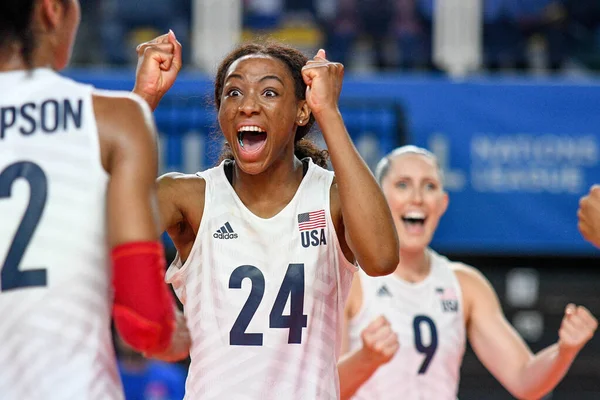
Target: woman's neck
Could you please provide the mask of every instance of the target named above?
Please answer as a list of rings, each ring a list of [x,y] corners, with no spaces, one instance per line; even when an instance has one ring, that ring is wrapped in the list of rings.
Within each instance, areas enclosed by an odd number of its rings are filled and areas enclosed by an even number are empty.
[[[247,207],[256,214],[264,217],[268,217],[277,213],[293,198],[303,178],[303,163],[294,156],[289,160],[283,160],[274,162],[268,169],[261,173],[256,175],[247,174],[234,164],[233,173],[233,180],[232,185],[238,196]]]
[[[394,273],[402,279],[408,282],[415,283],[422,281],[429,275],[431,268],[430,252],[426,249],[421,250],[423,251],[413,252],[400,251],[400,262]]]
[[[31,63],[29,64],[26,62],[22,54],[20,45],[15,44],[5,46],[7,47],[5,52],[0,51],[0,72],[4,72],[24,70],[39,68],[51,68],[52,63],[47,55],[47,52],[42,51],[38,45],[38,49],[31,57]]]

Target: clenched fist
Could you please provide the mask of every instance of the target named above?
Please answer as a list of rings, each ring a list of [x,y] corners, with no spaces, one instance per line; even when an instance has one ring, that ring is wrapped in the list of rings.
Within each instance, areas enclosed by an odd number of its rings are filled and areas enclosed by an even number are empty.
[[[179,72],[182,67],[182,49],[181,45],[177,40],[173,31],[160,36],[148,42],[143,43],[137,46],[138,60],[134,92],[146,100],[153,110],[157,107],[160,100],[164,95],[173,85]]]
[[[370,361],[375,365],[381,365],[390,361],[399,348],[399,343],[397,334],[392,331],[390,324],[386,318],[382,316],[380,316],[369,324],[362,332],[361,336],[363,343],[363,348],[362,350]]]
[[[303,79],[307,86],[306,93],[306,101],[313,114],[318,121],[320,114],[324,111],[337,111],[339,97],[341,92],[344,73],[344,68],[342,64],[333,62],[327,60],[325,51],[320,49],[314,58],[308,61],[302,70]]]
[[[559,331],[559,347],[563,350],[577,352],[592,338],[598,326],[598,322],[594,316],[583,306],[576,306],[573,304],[568,304],[565,310],[565,315],[562,321]]]
[[[600,185],[594,185],[590,190],[589,194],[581,199],[579,205],[579,209],[577,214],[578,218],[578,228],[584,238],[597,247],[600,248]]]

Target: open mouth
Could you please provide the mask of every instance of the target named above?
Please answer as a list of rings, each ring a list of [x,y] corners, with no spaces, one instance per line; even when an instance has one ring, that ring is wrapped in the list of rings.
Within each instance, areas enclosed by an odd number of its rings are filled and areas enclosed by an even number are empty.
[[[413,229],[417,229],[421,228],[422,229],[427,218],[427,216],[421,212],[414,211],[403,214],[401,218],[407,228]]]
[[[244,126],[239,129],[237,136],[238,142],[242,151],[248,153],[254,153],[258,151],[266,144],[267,134],[265,130],[257,126]]]

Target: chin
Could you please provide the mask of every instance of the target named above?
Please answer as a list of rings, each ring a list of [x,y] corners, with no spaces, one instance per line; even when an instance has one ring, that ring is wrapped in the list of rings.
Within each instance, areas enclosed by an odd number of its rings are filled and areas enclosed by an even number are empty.
[[[429,241],[424,237],[412,237],[408,238],[400,238],[400,248],[401,252],[405,252],[416,253],[423,252],[429,245]]]
[[[244,160],[236,155],[235,159],[236,165],[240,170],[246,174],[251,175],[258,175],[264,172],[268,167],[265,160],[254,160],[252,161]]]

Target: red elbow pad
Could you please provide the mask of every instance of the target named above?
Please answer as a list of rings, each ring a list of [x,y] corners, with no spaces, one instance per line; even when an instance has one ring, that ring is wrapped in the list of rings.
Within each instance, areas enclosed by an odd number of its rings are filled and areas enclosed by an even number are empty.
[[[174,301],[164,280],[165,260],[164,249],[161,243],[157,242],[135,242],[123,244],[113,248],[112,252],[114,297],[113,316],[117,330],[125,342],[140,352],[153,353],[164,351],[169,345],[175,326]]]

